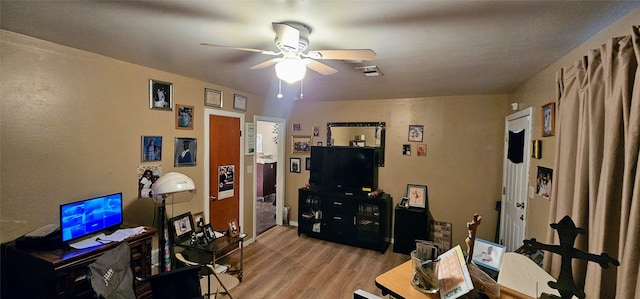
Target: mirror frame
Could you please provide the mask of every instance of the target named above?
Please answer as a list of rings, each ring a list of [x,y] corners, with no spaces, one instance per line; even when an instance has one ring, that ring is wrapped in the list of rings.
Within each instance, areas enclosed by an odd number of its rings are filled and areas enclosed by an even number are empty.
[[[332,137],[331,132],[332,128],[341,127],[371,127],[375,129],[377,127],[381,127],[380,138],[380,147],[373,147],[378,149],[378,161],[377,165],[380,167],[384,167],[385,145],[385,140],[386,122],[327,122],[327,146],[334,146],[331,141],[332,141]]]

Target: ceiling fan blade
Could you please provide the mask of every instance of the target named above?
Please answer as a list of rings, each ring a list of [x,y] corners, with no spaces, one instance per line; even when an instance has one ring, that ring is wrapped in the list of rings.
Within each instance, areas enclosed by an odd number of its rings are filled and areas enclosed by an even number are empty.
[[[369,49],[345,49],[341,50],[321,50],[309,51],[307,54],[308,57],[316,59],[323,59],[346,60],[361,60],[366,61],[375,59],[376,54],[373,50]]]
[[[331,75],[337,73],[337,70],[326,65],[322,63],[315,61],[311,59],[303,59],[304,62],[308,68],[323,75]]]
[[[285,23],[272,22],[273,28],[276,34],[276,41],[280,43],[284,47],[297,51],[299,46],[300,31],[296,28],[289,25]]]
[[[273,59],[260,63],[249,68],[252,69],[262,69],[270,66],[275,64],[281,60],[283,58],[273,58]]]
[[[266,50],[255,49],[249,48],[243,48],[221,45],[206,43],[200,43],[200,45],[218,47],[232,49],[246,51],[259,53],[269,55],[278,55],[281,53],[279,52],[270,51]]]

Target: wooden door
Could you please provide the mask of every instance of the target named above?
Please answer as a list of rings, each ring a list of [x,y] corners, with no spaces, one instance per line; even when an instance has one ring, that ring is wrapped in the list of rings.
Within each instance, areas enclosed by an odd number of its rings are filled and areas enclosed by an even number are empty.
[[[239,118],[215,115],[209,115],[209,194],[209,221],[215,230],[227,230],[230,221],[235,220],[237,225],[240,225],[239,221],[240,205],[240,182],[243,178],[241,177],[240,160],[241,129]]]

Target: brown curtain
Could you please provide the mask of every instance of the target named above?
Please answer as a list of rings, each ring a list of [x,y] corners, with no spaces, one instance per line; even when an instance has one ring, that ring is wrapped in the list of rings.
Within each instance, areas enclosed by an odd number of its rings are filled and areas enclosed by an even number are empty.
[[[587,234],[578,236],[574,247],[583,251],[598,254],[605,252],[622,262],[620,267],[601,268],[597,263],[573,260],[574,281],[580,288],[584,287],[587,298],[640,298],[640,283],[637,278],[640,267],[640,166],[639,161],[640,137],[640,73],[637,68],[640,57],[640,26],[634,26],[630,35],[611,39],[599,48],[590,51],[586,57],[559,71],[557,76],[558,96],[558,111],[556,123],[557,141],[554,177],[551,196],[550,223],[557,223],[564,215],[569,215],[578,227],[586,228]],[[560,267],[560,255],[545,253],[545,269],[557,278]],[[556,230],[548,229],[547,242],[559,244]]]

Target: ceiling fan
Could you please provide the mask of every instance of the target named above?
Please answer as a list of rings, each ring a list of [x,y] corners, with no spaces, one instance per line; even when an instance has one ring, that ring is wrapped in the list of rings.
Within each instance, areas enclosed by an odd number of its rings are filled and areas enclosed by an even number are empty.
[[[275,41],[275,45],[279,50],[278,52],[258,49],[234,47],[207,43],[201,43],[201,45],[227,48],[258,53],[273,56],[280,56],[255,65],[249,69],[262,69],[276,64],[276,73],[279,78],[289,83],[293,83],[301,80],[304,76],[307,68],[323,75],[328,75],[335,74],[338,70],[315,60],[343,60],[366,61],[375,59],[376,53],[370,49],[316,50],[305,52],[309,45],[309,34],[311,30],[307,25],[296,22],[272,22],[273,28],[276,34]]]

